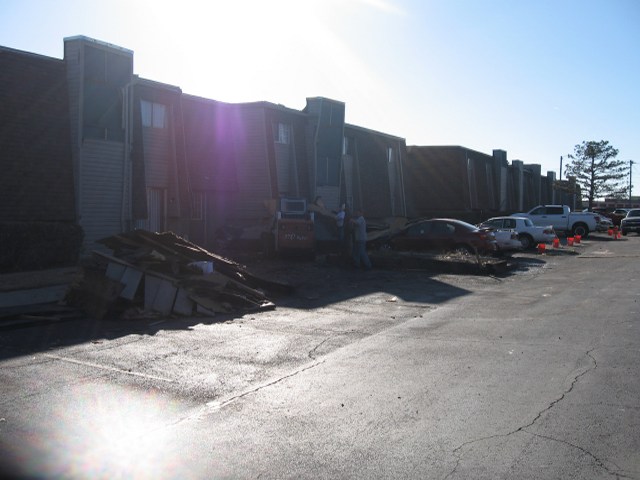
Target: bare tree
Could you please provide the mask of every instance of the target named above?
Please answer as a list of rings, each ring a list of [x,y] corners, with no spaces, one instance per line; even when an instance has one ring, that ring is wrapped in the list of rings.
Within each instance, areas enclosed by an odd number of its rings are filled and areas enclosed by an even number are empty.
[[[565,169],[566,175],[574,176],[577,182],[588,196],[588,209],[592,210],[594,199],[602,197],[622,198],[626,195],[627,189],[626,180],[629,170],[629,166],[625,161],[616,159],[619,151],[607,142],[603,140],[598,142],[594,141],[585,141],[574,147],[574,153],[567,156],[570,160]]]

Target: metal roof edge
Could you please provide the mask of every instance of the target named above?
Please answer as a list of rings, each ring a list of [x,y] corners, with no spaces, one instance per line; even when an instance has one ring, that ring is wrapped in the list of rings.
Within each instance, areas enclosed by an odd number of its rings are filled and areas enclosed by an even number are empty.
[[[5,51],[11,53],[18,54],[31,57],[36,57],[44,60],[48,60],[58,62],[64,62],[64,60],[59,58],[27,51],[4,46],[0,45],[0,51]]]
[[[188,100],[212,103],[243,108],[250,108],[254,107],[264,108],[268,108],[276,110],[285,111],[292,114],[307,116],[305,112],[287,107],[281,104],[277,104],[266,101],[244,102],[227,102],[191,94],[187,93],[183,93],[183,96]]]
[[[379,135],[381,135],[398,140],[405,141],[406,143],[406,139],[403,137],[375,130],[368,128],[355,125],[351,124],[345,123],[345,128],[351,128],[362,131]]]
[[[182,93],[182,89],[178,86],[152,80],[134,75],[134,85],[143,86],[147,86],[161,89],[170,90],[178,93]]]
[[[94,44],[113,49],[132,55],[134,54],[134,51],[114,44],[83,35],[74,35],[76,36],[64,37],[63,40],[64,42],[71,41],[81,41]]]

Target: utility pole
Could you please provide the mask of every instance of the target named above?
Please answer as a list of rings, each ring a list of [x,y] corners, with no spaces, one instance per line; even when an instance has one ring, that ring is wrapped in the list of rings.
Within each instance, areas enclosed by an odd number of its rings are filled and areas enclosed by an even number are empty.
[[[634,161],[633,160],[629,160],[630,165],[629,176],[629,201],[631,201],[632,195],[632,167],[634,163]]]
[[[559,177],[559,181],[563,180],[562,179],[562,174],[563,158],[564,157],[560,156],[560,164]]]

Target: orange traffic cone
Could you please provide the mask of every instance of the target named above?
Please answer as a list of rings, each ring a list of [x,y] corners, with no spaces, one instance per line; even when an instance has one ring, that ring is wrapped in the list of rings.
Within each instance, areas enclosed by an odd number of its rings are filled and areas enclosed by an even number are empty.
[[[559,248],[560,244],[559,239],[557,236],[555,239],[554,237],[553,244],[553,248]]]
[[[581,235],[575,235],[574,240],[575,244],[580,244],[581,239]]]
[[[574,237],[568,237],[567,240],[567,245],[569,246],[573,246],[574,242]]]
[[[541,243],[537,245],[538,253],[542,254],[543,253],[544,253],[546,248],[546,244],[542,243]]]

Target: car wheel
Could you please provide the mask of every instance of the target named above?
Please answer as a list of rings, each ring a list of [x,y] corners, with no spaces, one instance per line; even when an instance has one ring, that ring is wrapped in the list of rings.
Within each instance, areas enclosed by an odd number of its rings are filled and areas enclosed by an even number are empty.
[[[622,231],[622,235],[625,236],[626,236],[628,232],[623,230]]]
[[[475,255],[475,251],[474,250],[471,246],[463,244],[458,244],[460,245],[456,245],[453,249],[453,252],[459,255],[466,256],[471,255]]]
[[[380,244],[379,244],[377,248],[377,250],[382,252],[387,251],[392,251],[393,249],[393,245],[389,242],[384,242]]]
[[[527,250],[530,249],[533,245],[533,239],[530,235],[526,234],[524,234],[519,237],[523,250]]]
[[[587,238],[589,233],[589,229],[586,224],[581,223],[577,223],[573,228],[573,234],[574,236],[578,235],[582,237],[583,238]]]

